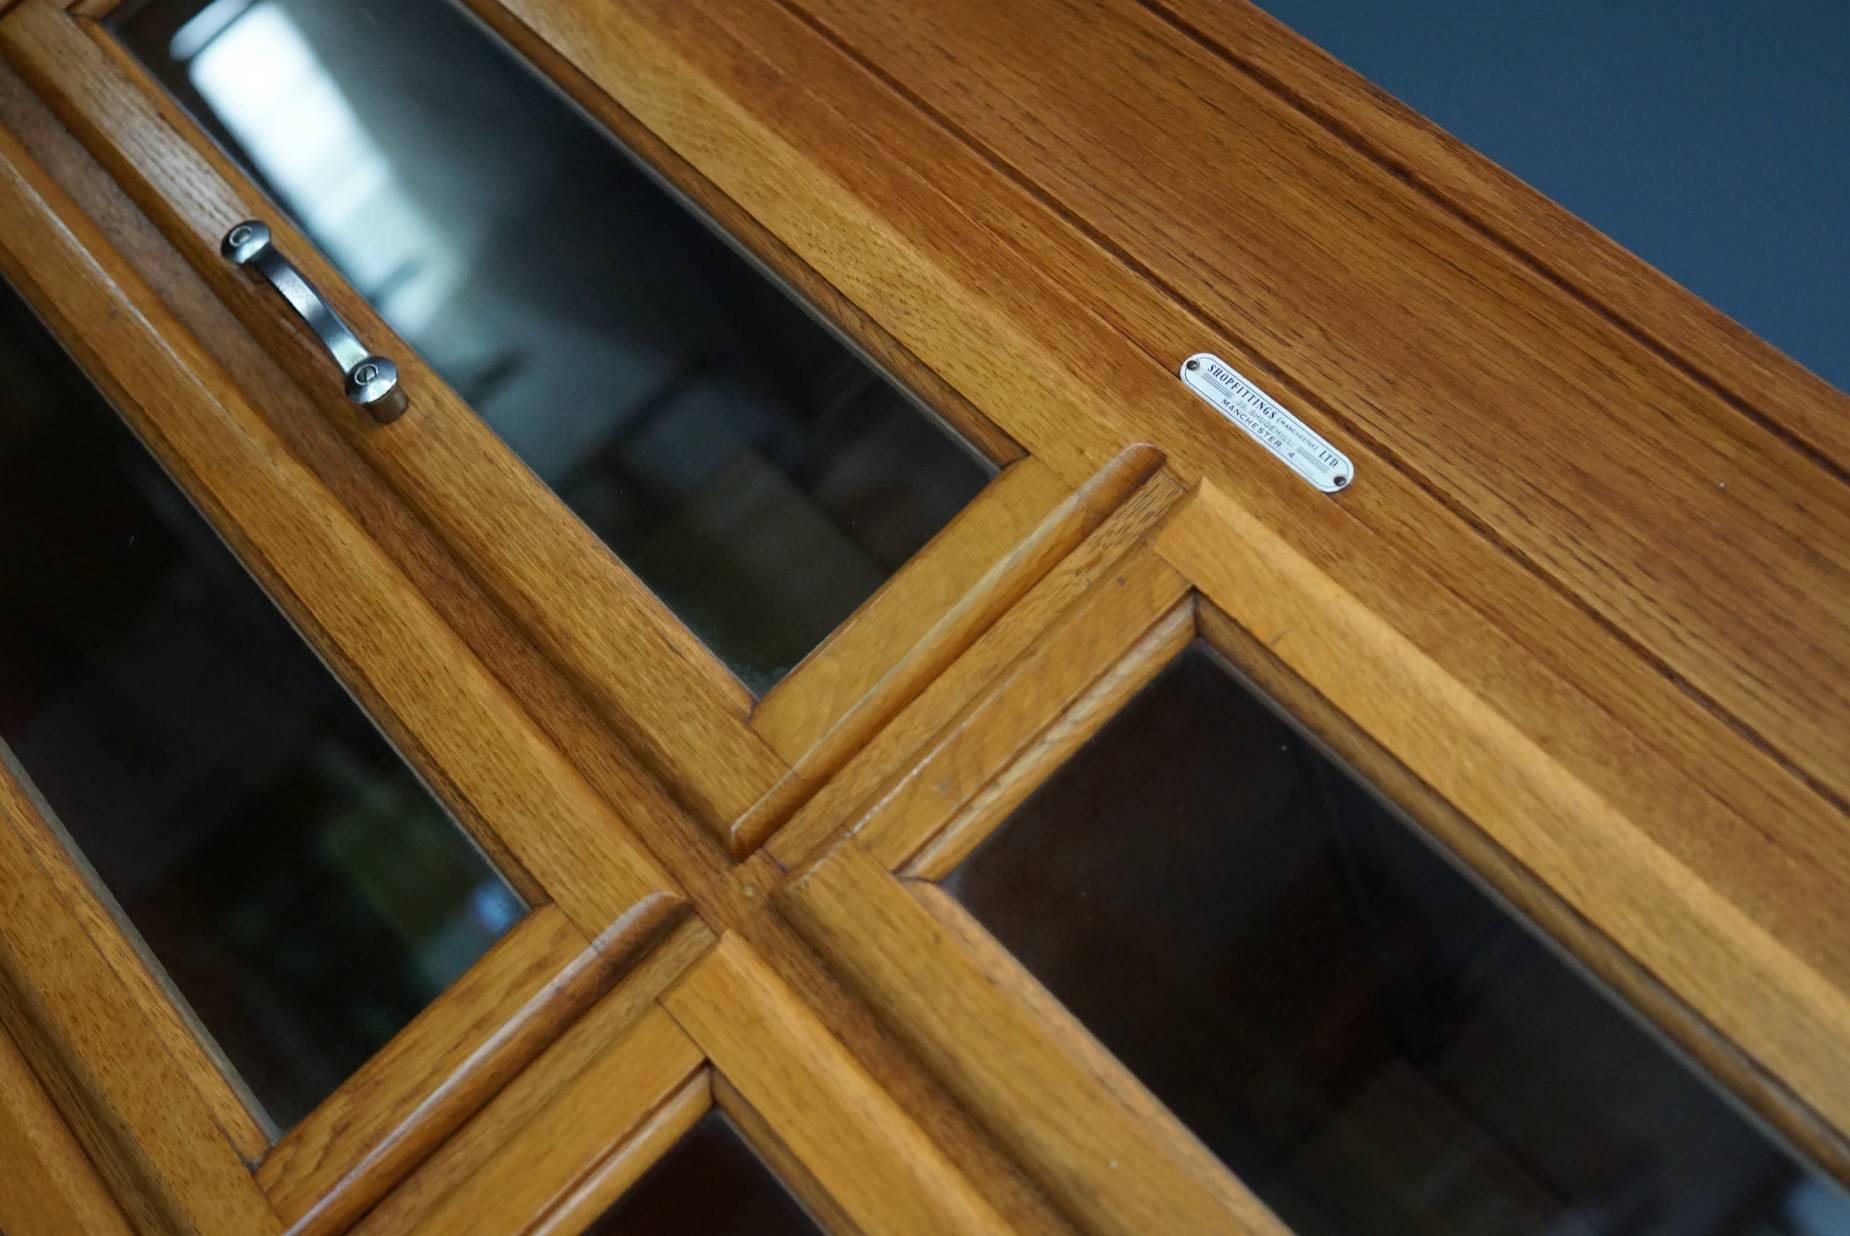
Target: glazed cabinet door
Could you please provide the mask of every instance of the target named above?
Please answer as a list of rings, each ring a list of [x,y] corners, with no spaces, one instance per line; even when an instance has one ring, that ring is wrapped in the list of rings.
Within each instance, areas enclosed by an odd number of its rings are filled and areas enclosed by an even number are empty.
[[[634,126],[617,108],[577,108],[466,10],[452,3],[128,3],[68,10],[50,1],[20,6],[4,27],[17,62],[254,333],[269,342],[350,441],[611,726],[627,737],[735,856],[747,856],[859,743],[1149,469],[1147,459],[1103,460],[1081,486],[1059,479],[782,250],[745,250],[615,137]],[[818,315],[817,298],[846,319],[847,334]]]
[[[0,916],[1,1136],[59,1181],[0,1215],[78,1213],[152,1232],[1317,1234],[1832,1233],[1850,1231],[1850,434],[1850,398],[1249,5],[1208,0],[775,0],[18,0],[0,6],[0,317],[4,575]]]
[[[283,447],[208,356],[12,138],[0,139],[0,334],[5,352],[4,447],[5,708],[0,714],[0,862],[7,1019],[135,1219],[154,1230],[277,1231],[309,1213],[352,1211],[612,982],[685,907],[671,880],[343,509]]]

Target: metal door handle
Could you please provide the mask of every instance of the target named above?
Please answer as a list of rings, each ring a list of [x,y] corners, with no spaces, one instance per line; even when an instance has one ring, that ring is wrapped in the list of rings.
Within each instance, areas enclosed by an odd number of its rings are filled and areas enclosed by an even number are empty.
[[[399,382],[397,367],[389,358],[370,353],[308,280],[273,246],[270,229],[261,221],[247,220],[232,227],[222,241],[221,251],[235,266],[255,268],[308,324],[344,375],[346,398],[365,409],[376,422],[389,423],[405,412],[408,400]]]

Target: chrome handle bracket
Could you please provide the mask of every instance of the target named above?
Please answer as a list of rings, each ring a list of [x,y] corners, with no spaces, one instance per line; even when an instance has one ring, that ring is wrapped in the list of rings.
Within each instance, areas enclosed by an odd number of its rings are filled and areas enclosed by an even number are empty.
[[[394,361],[369,351],[309,281],[274,246],[270,229],[261,221],[247,220],[232,226],[221,243],[221,253],[236,266],[253,268],[264,277],[313,331],[344,376],[345,396],[381,424],[392,422],[405,412],[408,403]]]

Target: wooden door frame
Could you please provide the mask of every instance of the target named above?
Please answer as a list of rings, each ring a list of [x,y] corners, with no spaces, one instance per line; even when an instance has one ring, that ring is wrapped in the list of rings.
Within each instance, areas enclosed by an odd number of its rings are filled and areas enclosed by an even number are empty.
[[[743,7],[688,0],[624,0],[589,8],[548,0],[466,0],[470,7],[814,302],[869,333],[863,345],[943,406],[966,406],[1024,453],[1005,474],[1034,497],[991,563],[935,616],[924,635],[866,639],[899,660],[850,657],[849,689],[822,692],[773,743],[753,724],[757,711],[689,671],[697,721],[729,736],[702,758],[760,743],[772,756],[730,789],[669,758],[633,705],[600,701],[725,847],[711,857],[666,859],[712,930],[742,937],[882,1085],[924,1100],[934,1080],[958,1101],[922,1126],[972,1116],[980,1128],[955,1164],[992,1203],[1012,1186],[1007,1164],[984,1176],[989,1145],[1000,1144],[1065,1216],[1108,1231],[1211,1219],[1266,1230],[1247,1193],[932,883],[1189,639],[1203,637],[1764,1117],[1841,1178],[1850,1178],[1850,966],[1818,906],[1850,905],[1850,848],[1837,768],[1808,719],[1750,700],[1746,680],[1690,682],[1682,652],[1619,621],[1622,593],[1537,559],[1506,511],[1444,484],[1443,443],[1396,445],[1349,373],[1322,366],[1313,339],[1215,307],[1151,276],[1149,237],[1111,230],[1073,209],[917,93],[901,58],[860,48],[821,0]],[[1396,208],[1430,213],[1440,262],[1466,260],[1616,348],[1643,389],[1674,394],[1673,447],[1718,433],[1758,464],[1789,459],[1803,475],[1750,499],[1789,514],[1845,468],[1850,402],[1243,5],[1229,6],[1241,45],[1191,25],[1192,0],[1152,0],[1125,9],[1208,96],[1238,77],[1314,151],[1350,166]],[[4,50],[256,335],[290,352],[269,311],[219,268],[214,229],[255,198],[97,35],[102,3],[24,0],[0,22]],[[1312,494],[1180,387],[1174,365],[1206,346],[1343,436],[1358,482],[1336,500]],[[585,669],[543,632],[535,637],[595,700]],[[635,828],[666,855],[662,821],[639,809]],[[1801,654],[1825,665],[1842,650],[1827,631]],[[172,196],[203,176],[209,210]],[[1498,335],[1485,354],[1508,358],[1525,341]],[[304,263],[325,286],[340,286],[304,247]],[[506,590],[515,612],[545,597]],[[1839,527],[1833,498],[1816,532]]]
[[[735,858],[749,857],[862,744],[1162,461],[1147,448],[1121,451],[1075,482],[1027,456],[1010,439],[757,228],[727,238],[795,292],[815,298],[809,307],[999,465],[1000,475],[775,687],[756,699],[390,329],[100,24],[114,4],[61,5],[54,0],[27,0],[0,28],[16,63],[241,319],[323,403],[346,439],[428,523],[503,609],[637,749]],[[384,427],[355,416],[326,378],[324,363],[262,288],[223,259],[218,244],[229,224],[258,213],[271,220],[276,242],[373,346],[396,357],[418,412]],[[643,164],[699,216],[732,226],[738,213],[705,192],[697,199],[659,167]],[[633,134],[634,124],[607,105],[591,110],[621,138]]]
[[[211,1177],[158,1161],[164,1129],[185,1116],[220,1145],[221,1185],[241,1175],[289,1223],[321,1213],[331,1223],[364,1207],[624,971],[689,907],[666,872],[342,509],[286,451],[205,353],[10,135],[0,133],[0,272],[13,282],[311,644],[363,702],[418,773],[522,895],[530,912],[366,1065],[274,1145],[63,841],[55,820],[15,769],[0,769],[0,845],[9,907],[0,940],[21,1018],[13,1032],[40,1044],[72,1080],[67,1093],[94,1117],[77,1123],[106,1172],[173,1222],[208,1222],[201,1230],[232,1230],[250,1214],[218,1206]],[[144,1055],[147,1068],[118,1068]]]

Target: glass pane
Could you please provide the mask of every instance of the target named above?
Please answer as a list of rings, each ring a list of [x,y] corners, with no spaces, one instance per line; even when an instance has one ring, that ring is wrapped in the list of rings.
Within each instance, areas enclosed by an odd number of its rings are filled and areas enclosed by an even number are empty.
[[[487,422],[754,692],[769,689],[979,491],[992,469],[875,372],[644,173],[605,135],[447,0],[154,0],[124,5],[112,25],[119,36]]]
[[[822,1231],[725,1118],[716,1111],[710,1113],[586,1232],[585,1236],[800,1236],[825,1236]]]
[[[1447,0],[1364,6],[1345,0],[1260,0],[1273,15],[1844,390],[1850,382],[1850,227],[1850,6],[1839,0],[1790,0],[1777,4],[1554,0],[1546,4],[1470,4]]]
[[[522,906],[10,287],[0,282],[0,634],[0,739],[273,1122],[286,1128],[327,1095],[481,954],[522,913]]]
[[[1767,1139],[1579,971],[1568,966],[1199,647],[1185,653],[1029,800],[946,881],[959,900],[1301,1236],[1453,1233],[1546,1236],[1663,1233],[1813,1236],[1850,1232],[1850,1202]]]

